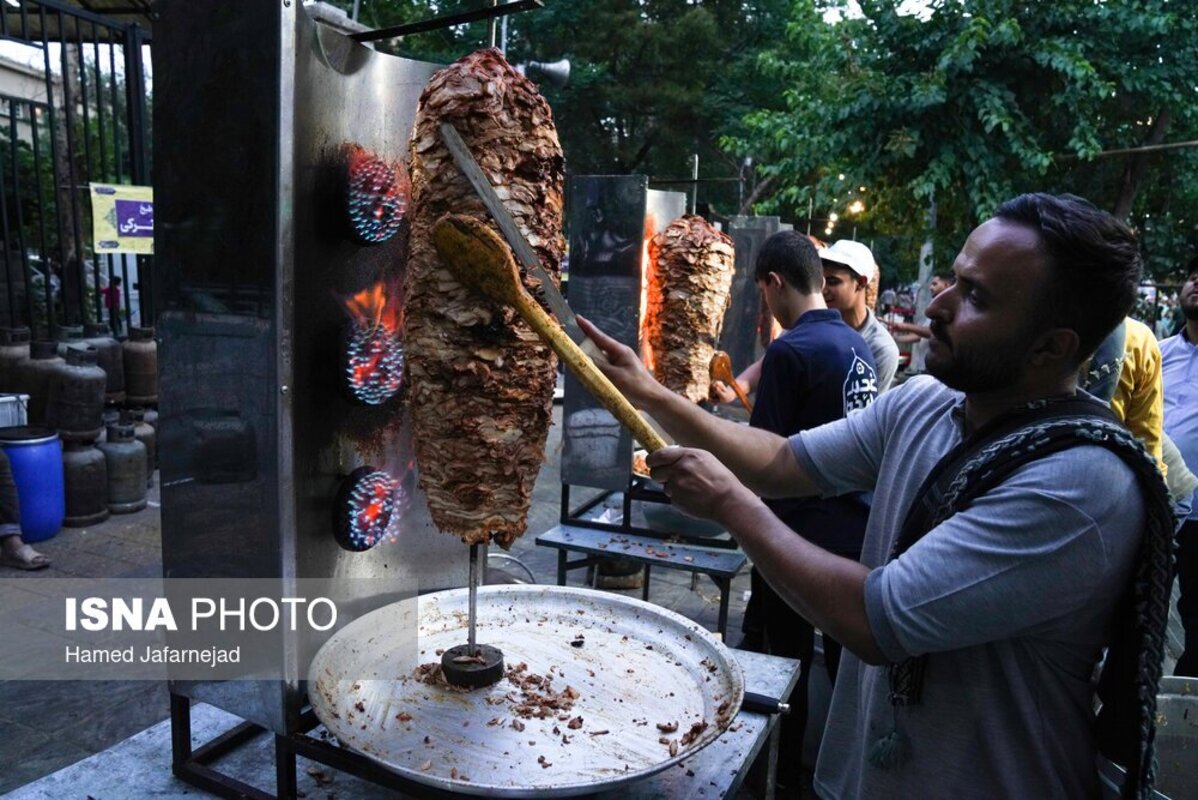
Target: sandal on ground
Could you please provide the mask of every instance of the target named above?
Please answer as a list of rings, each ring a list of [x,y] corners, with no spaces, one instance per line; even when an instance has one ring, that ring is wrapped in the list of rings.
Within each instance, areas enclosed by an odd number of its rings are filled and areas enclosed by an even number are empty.
[[[35,550],[29,544],[22,544],[14,553],[6,550],[0,554],[0,565],[23,570],[38,570],[51,566],[49,558]]]

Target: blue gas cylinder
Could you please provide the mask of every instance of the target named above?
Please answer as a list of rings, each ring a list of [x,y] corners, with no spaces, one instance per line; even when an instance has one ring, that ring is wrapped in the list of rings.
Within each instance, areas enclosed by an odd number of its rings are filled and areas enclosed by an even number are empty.
[[[20,507],[20,525],[24,542],[31,543],[46,540],[56,535],[60,530],[65,513],[64,475],[61,443],[58,435],[53,429],[33,426],[0,427],[0,447],[8,457],[17,488]]]

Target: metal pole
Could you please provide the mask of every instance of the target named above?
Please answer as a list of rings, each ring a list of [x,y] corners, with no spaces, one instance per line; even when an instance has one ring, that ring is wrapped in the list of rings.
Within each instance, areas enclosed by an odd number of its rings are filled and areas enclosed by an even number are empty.
[[[811,235],[811,225],[813,214],[814,199],[809,197],[809,206],[808,213],[806,234],[809,236]]]
[[[493,48],[497,46],[497,20],[493,17],[488,20],[488,36],[489,46]],[[493,8],[498,5],[498,0],[492,0],[489,4]],[[473,642],[470,643],[473,647]]]
[[[477,590],[481,581],[480,558],[480,551],[486,546],[475,543],[470,545],[469,579],[468,628],[468,655],[474,655],[476,647]]]
[[[360,0],[354,0],[351,16],[351,20],[358,21],[360,8]]]
[[[742,161],[738,177],[738,205],[737,203],[738,214],[743,213],[744,197],[744,186],[746,165]]]
[[[151,184],[151,167],[145,140],[146,136],[148,112],[146,101],[144,64],[142,50],[144,43],[144,33],[141,27],[135,24],[128,27],[125,42],[125,69],[127,112],[129,131],[129,153],[132,183],[139,185]],[[137,255],[136,260],[138,272],[139,325],[153,325],[156,318],[156,293],[159,289],[148,257]],[[123,281],[126,296],[125,308],[130,309],[129,301],[133,287],[128,284],[127,269]]]
[[[699,154],[692,154],[692,179],[696,182],[692,184],[690,203],[690,213],[693,214],[697,213],[697,191],[699,172]]]

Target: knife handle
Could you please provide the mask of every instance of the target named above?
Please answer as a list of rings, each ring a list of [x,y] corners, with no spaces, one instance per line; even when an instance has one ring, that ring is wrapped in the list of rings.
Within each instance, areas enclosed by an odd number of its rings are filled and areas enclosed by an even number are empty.
[[[583,340],[577,344],[579,347],[593,362],[602,363],[607,363],[607,355],[589,338],[584,336]]]
[[[779,699],[752,692],[745,692],[742,701],[741,710],[752,713],[771,714],[787,714],[791,711],[789,703],[783,703]]]

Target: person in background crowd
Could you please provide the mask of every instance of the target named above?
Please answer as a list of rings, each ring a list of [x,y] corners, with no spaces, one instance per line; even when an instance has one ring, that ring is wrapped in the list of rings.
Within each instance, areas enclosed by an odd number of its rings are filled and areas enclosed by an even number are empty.
[[[9,460],[4,452],[0,449],[0,562],[3,566],[26,570],[38,570],[50,566],[50,560],[31,546],[23,542],[20,531],[20,519],[18,495]]]
[[[898,346],[867,304],[868,288],[877,275],[877,267],[871,251],[865,244],[850,240],[839,240],[818,252],[824,268],[824,288],[823,295],[828,307],[839,311],[847,324],[859,333],[868,343],[877,367],[878,393],[884,392],[891,386],[899,361]]]
[[[1178,334],[1167,339],[1160,344],[1164,386],[1164,431],[1176,445],[1190,471],[1198,471],[1198,343],[1198,257],[1189,262],[1189,273],[1180,293],[1179,306],[1186,319],[1185,325]],[[1191,501],[1191,512],[1177,533],[1178,552],[1176,570],[1180,592],[1177,607],[1184,633],[1184,650],[1175,667],[1175,675],[1198,676],[1198,503]]]
[[[1169,333],[1166,329],[1168,315],[1167,300],[1156,309],[1155,319],[1149,320],[1155,337],[1160,340],[1168,337]]]
[[[1103,404],[1077,391],[1078,369],[1131,309],[1142,270],[1138,244],[1128,226],[1079,197],[1036,194],[1013,198],[970,234],[953,266],[958,281],[927,306],[932,335],[926,365],[932,377],[913,379],[861,411],[789,439],[717,418],[657,384],[635,353],[581,320],[585,331],[609,357],[600,367],[634,404],[646,410],[680,443],[651,454],[646,461],[676,506],[696,516],[715,520],[732,533],[775,590],[809,621],[845,645],[818,764],[814,789],[821,798],[995,797],[1096,797],[1100,789],[1095,756],[1100,752],[1128,767],[1123,796],[1148,799],[1153,781],[1155,705],[1163,655],[1173,523],[1168,496],[1155,462]],[[861,562],[837,556],[792,533],[758,497],[830,496],[875,490]],[[1093,669],[1108,647],[1097,691],[1103,705],[1096,719]]]
[[[1198,487],[1198,478],[1188,468],[1178,448],[1164,431],[1164,394],[1161,350],[1148,327],[1129,317],[1104,340],[1081,374],[1079,384],[1098,399],[1109,404],[1112,411],[1144,445],[1157,461],[1175,506],[1179,526],[1190,513],[1192,495]]]
[[[1102,342],[1080,380],[1080,385],[1099,399],[1109,403],[1113,412],[1144,445],[1167,477],[1167,469],[1162,457],[1163,417],[1164,404],[1162,378],[1161,352],[1153,333],[1145,324],[1128,317]]]
[[[116,335],[123,332],[123,322],[121,315],[122,294],[121,290],[122,278],[118,276],[113,276],[109,284],[103,291],[105,306],[108,311],[110,325]]]
[[[1167,297],[1157,310],[1158,314],[1154,333],[1159,341],[1174,335],[1177,325],[1176,315],[1178,311],[1176,298]]]
[[[924,363],[931,333],[926,315],[921,317],[921,321],[912,323],[901,321],[892,322],[889,327],[895,341],[899,344],[912,344],[911,359],[906,371],[908,375],[921,374],[924,370]],[[929,291],[933,299],[956,282],[951,271],[940,271],[934,273],[929,283]]]
[[[762,300],[758,325],[761,344],[764,348],[782,333],[783,328]],[[763,355],[739,373],[735,379],[741,390],[748,397],[756,391],[760,378]],[[709,391],[710,398],[714,403],[731,404],[738,400],[733,388],[720,381],[712,381]],[[808,233],[805,238],[818,250],[825,248],[825,243]]]
[[[767,307],[785,331],[769,345],[761,364],[756,400],[749,425],[785,436],[846,416],[849,412],[869,405],[877,395],[877,376],[868,343],[844,322],[839,313],[826,307],[822,293],[824,275],[816,248],[800,233],[784,230],[766,239],[757,257],[754,276]],[[778,781],[797,797],[802,745],[807,716],[806,698],[814,647],[814,628],[772,590],[754,566],[751,576],[751,593],[745,626],[747,648],[801,660],[803,665],[798,684],[792,695],[792,713],[782,721],[782,753]],[[775,515],[794,530],[805,531],[822,546],[851,560],[858,558],[869,510],[856,496],[825,499],[811,498],[767,501]],[[841,646],[830,637],[824,636],[824,661],[830,680],[834,685]]]
[[[895,306],[897,298],[897,294],[891,286],[882,291],[879,300],[880,308],[879,310],[881,314],[887,314]]]

